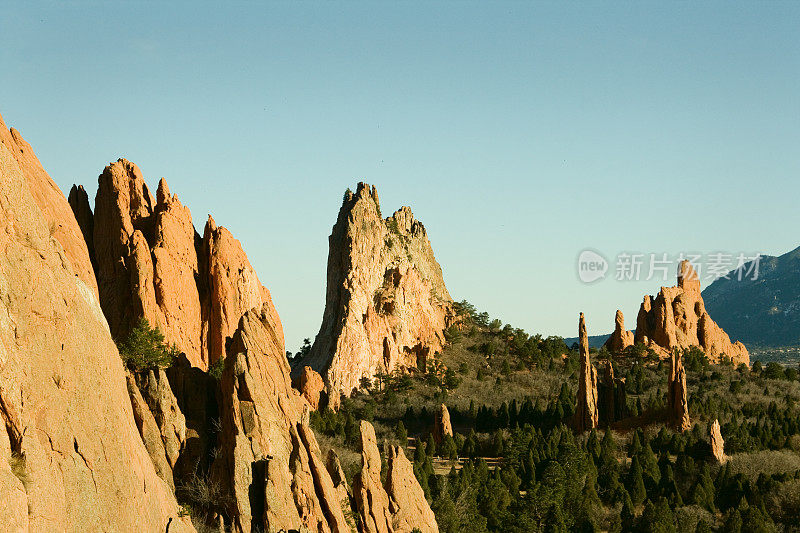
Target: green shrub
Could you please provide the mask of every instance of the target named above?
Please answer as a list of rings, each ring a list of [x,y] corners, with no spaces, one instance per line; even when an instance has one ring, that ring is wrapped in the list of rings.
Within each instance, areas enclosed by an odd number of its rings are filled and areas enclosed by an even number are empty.
[[[118,346],[122,360],[131,370],[142,370],[154,368],[165,368],[170,366],[179,353],[178,349],[174,344],[171,346],[165,343],[164,336],[157,327],[153,328],[145,318],[141,318],[137,324],[130,332],[127,339]]]
[[[218,380],[220,380],[224,371],[225,361],[224,357],[220,357],[220,358],[209,366],[208,373],[213,377]]]

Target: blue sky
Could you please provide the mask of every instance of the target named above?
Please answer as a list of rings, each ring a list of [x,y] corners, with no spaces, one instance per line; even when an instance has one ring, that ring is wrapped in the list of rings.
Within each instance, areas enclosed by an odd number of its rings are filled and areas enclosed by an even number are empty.
[[[378,186],[384,214],[408,204],[427,228],[451,294],[527,331],[575,336],[578,312],[586,312],[590,335],[612,330],[615,309],[623,309],[631,328],[643,294],[656,292],[662,281],[580,283],[575,260],[583,248],[595,248],[612,261],[618,253],[743,252],[784,253],[800,244],[800,148],[800,4],[795,2],[611,3],[356,3],[128,3],[73,2],[5,5],[0,16],[2,82],[0,86],[0,112],[33,146],[48,172],[66,192],[72,183],[84,183],[93,197],[98,174],[108,162],[123,156],[137,163],[153,188],[162,175],[191,211],[200,231],[209,212],[240,239],[281,314],[290,351],[317,332],[323,311],[328,237],[345,189],[362,180]]]

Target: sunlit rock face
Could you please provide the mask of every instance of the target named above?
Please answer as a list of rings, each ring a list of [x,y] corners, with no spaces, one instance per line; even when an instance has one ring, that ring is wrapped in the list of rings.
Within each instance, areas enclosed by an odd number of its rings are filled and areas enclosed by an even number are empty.
[[[320,330],[309,355],[295,367],[297,373],[307,364],[323,376],[333,408],[337,405],[340,394],[348,395],[360,386],[361,378],[371,379],[380,372],[425,370],[428,359],[441,350],[445,342],[444,331],[455,318],[452,302],[423,225],[414,218],[410,208],[405,206],[386,219],[382,218],[377,190],[364,183],[359,183],[356,192],[347,191],[329,241],[326,305]]]
[[[711,362],[718,362],[724,357],[730,358],[735,364],[743,363],[749,365],[749,354],[745,346],[740,342],[732,343],[729,337],[711,318],[706,310],[701,294],[699,278],[689,261],[682,261],[679,266],[678,285],[673,287],[662,287],[657,297],[645,296],[638,314],[634,341],[646,345],[664,357],[668,357],[675,348],[682,349],[696,346],[702,349]]]
[[[160,179],[155,199],[151,194],[139,168],[124,158],[108,165],[98,179],[98,188],[92,218],[92,244],[98,279],[100,302],[115,338],[123,339],[141,316],[160,329],[168,343],[176,345],[193,366],[206,369],[225,353],[225,339],[235,331],[240,317],[250,309],[268,306],[277,332],[282,338],[283,331],[269,292],[260,282],[238,240],[209,216],[202,237],[195,230],[190,212],[169,189],[165,179]],[[82,219],[88,219],[87,209],[77,188],[73,207]]]

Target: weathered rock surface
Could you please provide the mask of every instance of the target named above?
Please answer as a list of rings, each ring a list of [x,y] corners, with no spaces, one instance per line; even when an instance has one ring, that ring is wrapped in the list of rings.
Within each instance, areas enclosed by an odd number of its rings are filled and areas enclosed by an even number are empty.
[[[169,190],[165,180],[161,178],[154,200],[137,166],[123,158],[106,167],[99,178],[95,204],[93,241],[101,304],[115,338],[123,338],[141,316],[161,330],[168,342],[176,345],[195,367],[206,369],[225,353],[225,340],[236,328],[239,318],[248,310],[270,304],[272,322],[280,323],[269,293],[261,284],[240,245],[224,227],[218,227],[209,216],[202,239],[194,229],[190,211]]]
[[[14,134],[12,145],[3,126],[0,147],[0,361],[0,491],[2,523],[32,531],[187,531],[193,528],[178,516],[178,506],[167,483],[159,478],[138,433],[126,387],[126,378],[120,358],[97,300],[87,248],[67,202],[43,171],[28,145]]]
[[[658,295],[654,297],[645,296],[639,311],[634,339],[636,343],[643,343],[665,357],[669,356],[675,348],[681,349],[697,346],[703,350],[711,362],[718,362],[724,357],[731,358],[735,364],[745,363],[749,366],[749,354],[745,346],[740,342],[732,343],[728,335],[714,322],[706,311],[700,289],[700,282],[696,273],[689,261],[681,261],[679,268],[677,287],[662,287]]]
[[[668,384],[668,410],[671,421],[677,430],[684,431],[691,429],[691,424],[688,407],[688,400],[685,368],[682,361],[682,352],[675,350],[672,355],[670,361],[671,363]]]
[[[441,404],[440,408],[435,417],[434,424],[434,439],[437,444],[440,444],[446,436],[453,437],[453,431],[450,418],[449,410],[445,404]]]
[[[185,418],[178,405],[177,399],[172,392],[166,373],[161,369],[152,369],[135,374],[136,382],[143,398],[153,416],[159,430],[168,462],[171,468],[175,467],[186,440],[186,423]]]
[[[288,362],[285,356],[282,333],[278,331],[272,317],[273,308],[265,304],[261,309],[248,311],[241,317],[239,326],[232,338],[221,382],[221,425],[219,453],[211,471],[230,496],[230,503],[226,511],[233,531],[243,533],[257,529],[264,531],[296,530],[327,531],[350,531],[341,506],[338,493],[323,461],[315,438],[308,425],[308,411],[303,411],[304,403],[297,392],[291,388]]]
[[[356,192],[347,191],[329,242],[326,305],[321,326],[309,355],[297,365],[295,373],[307,364],[323,376],[329,393],[331,405],[337,407],[340,393],[349,394],[359,387],[362,376],[371,379],[380,372],[427,370],[427,359],[441,350],[445,342],[444,331],[455,318],[452,302],[423,225],[416,220],[408,207],[402,208],[385,220],[381,216],[377,190],[360,182]]]
[[[417,528],[423,533],[438,533],[438,527],[434,514],[426,500],[424,493],[415,476],[411,462],[407,459],[401,446],[389,446],[388,469],[386,487],[390,502],[390,509],[393,515],[392,524],[395,532],[410,532]]]
[[[724,452],[724,441],[721,434],[720,425],[718,419],[715,419],[710,430],[710,443],[712,454],[718,463],[723,463],[728,459]]]
[[[355,477],[353,490],[356,506],[360,516],[363,533],[410,533],[415,527],[424,533],[439,533],[435,517],[413,472],[413,466],[405,456],[401,446],[389,446],[385,488],[381,481],[381,459],[373,426],[369,422],[361,421],[361,439],[362,469]]]
[[[157,475],[169,485],[170,489],[174,491],[175,487],[172,466],[169,462],[160,430],[153,414],[142,396],[133,375],[127,374],[127,387],[135,422],[142,440],[155,468]]]
[[[324,383],[322,377],[309,366],[305,366],[302,371],[300,377],[300,391],[302,395],[308,402],[311,408],[315,410],[319,408],[321,395],[324,390]]]
[[[389,498],[382,484],[381,477],[381,459],[373,426],[368,421],[360,421],[362,469],[354,479],[353,491],[357,507],[360,514],[363,533],[389,533],[394,531],[392,515],[389,505]]]
[[[634,333],[625,329],[623,313],[619,310],[617,310],[615,320],[615,329],[614,331],[604,345],[610,352],[615,353],[621,352],[626,348],[634,344]]]
[[[599,422],[597,380],[597,373],[591,363],[589,353],[588,337],[583,312],[579,319],[579,329],[580,369],[579,384],[575,417],[575,429],[580,432],[596,428]]]
[[[88,250],[80,227],[69,204],[61,191],[43,168],[30,145],[22,137],[19,131],[11,127],[9,131],[0,115],[0,141],[7,149],[16,162],[24,178],[31,195],[41,211],[50,233],[62,246],[66,259],[71,264],[74,273],[89,289],[97,298],[98,292],[97,283]]]

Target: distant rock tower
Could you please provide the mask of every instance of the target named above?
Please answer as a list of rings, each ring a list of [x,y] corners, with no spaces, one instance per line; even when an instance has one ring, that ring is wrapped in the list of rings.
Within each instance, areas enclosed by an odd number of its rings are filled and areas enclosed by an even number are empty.
[[[447,435],[453,437],[453,432],[448,408],[445,404],[441,404],[440,409],[435,418],[433,435],[437,445],[441,443]]]
[[[579,319],[580,374],[577,402],[577,409],[575,415],[575,427],[577,431],[581,432],[598,427],[599,418],[598,411],[597,374],[590,361],[588,338],[583,312]]]
[[[688,400],[685,369],[683,365],[681,351],[675,350],[672,355],[668,385],[668,407],[671,420],[676,429],[680,431],[685,431],[691,428],[688,406]]]
[[[604,345],[610,352],[615,353],[621,352],[626,348],[634,344],[634,333],[626,330],[624,324],[624,317],[621,310],[617,310],[615,318],[615,330]]]

